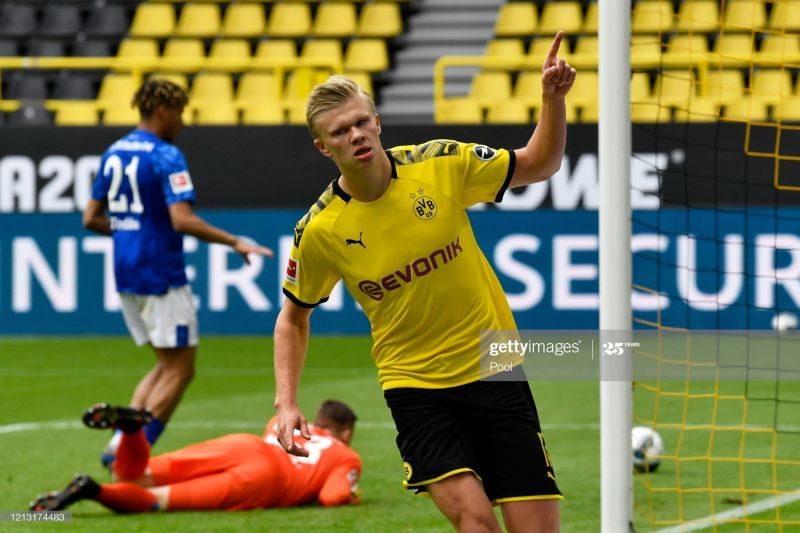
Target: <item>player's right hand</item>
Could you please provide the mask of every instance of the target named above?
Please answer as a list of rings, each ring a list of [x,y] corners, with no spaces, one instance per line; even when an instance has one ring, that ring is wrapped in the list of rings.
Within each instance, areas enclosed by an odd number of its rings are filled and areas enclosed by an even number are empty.
[[[233,245],[233,250],[241,256],[246,264],[250,264],[249,254],[256,254],[268,257],[273,257],[274,253],[270,248],[246,241],[240,238]]]
[[[308,441],[311,437],[306,419],[300,410],[296,406],[279,408],[277,414],[277,439],[286,452],[293,455],[305,457],[309,455],[308,451],[294,440],[294,431],[299,429],[300,435]]]

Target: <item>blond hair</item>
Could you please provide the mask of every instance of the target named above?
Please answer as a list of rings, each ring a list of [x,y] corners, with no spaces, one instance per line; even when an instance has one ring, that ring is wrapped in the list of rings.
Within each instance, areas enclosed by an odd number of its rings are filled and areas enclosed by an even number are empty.
[[[309,96],[307,104],[306,115],[308,128],[313,138],[319,138],[317,123],[320,115],[340,106],[354,96],[360,96],[369,103],[373,114],[377,112],[373,98],[350,78],[342,75],[332,75],[322,84],[315,86]]]
[[[144,83],[139,88],[134,95],[131,104],[139,110],[141,117],[146,119],[152,116],[155,110],[161,105],[174,108],[183,108],[188,102],[188,95],[185,89],[170,81],[163,79],[150,79]]]

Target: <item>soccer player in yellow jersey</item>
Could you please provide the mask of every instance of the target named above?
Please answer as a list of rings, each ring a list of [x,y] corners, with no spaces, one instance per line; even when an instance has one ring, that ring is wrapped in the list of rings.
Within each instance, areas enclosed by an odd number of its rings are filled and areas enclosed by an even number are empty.
[[[279,441],[289,453],[304,456],[309,452],[291,437],[296,430],[309,439],[307,422],[297,405],[297,392],[308,340],[310,315],[314,307],[323,302],[340,279],[364,310],[372,326],[373,354],[386,400],[398,430],[397,441],[406,475],[405,488],[428,492],[437,506],[458,531],[502,531],[491,506],[500,504],[508,531],[558,531],[560,494],[540,430],[536,408],[527,381],[481,380],[479,332],[515,329],[515,323],[500,283],[476,243],[465,208],[478,202],[501,201],[506,189],[543,181],[559,170],[566,142],[565,97],[574,83],[576,71],[556,55],[564,33],[558,32],[543,65],[540,121],[525,147],[511,151],[444,139],[383,150],[380,139],[381,124],[372,99],[346,77],[334,76],[310,93],[306,118],[317,150],[334,161],[341,172],[297,226],[284,284],[286,300],[275,325],[276,403]]]

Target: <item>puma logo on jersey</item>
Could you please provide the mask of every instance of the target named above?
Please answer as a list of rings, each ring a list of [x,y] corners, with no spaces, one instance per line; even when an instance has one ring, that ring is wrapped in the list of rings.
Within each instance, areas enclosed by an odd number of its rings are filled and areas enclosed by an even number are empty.
[[[364,249],[368,249],[367,248],[362,239],[363,233],[364,232],[360,232],[359,237],[359,239],[353,239],[347,238],[345,241],[347,246],[353,245],[354,244],[358,244],[364,248]]]

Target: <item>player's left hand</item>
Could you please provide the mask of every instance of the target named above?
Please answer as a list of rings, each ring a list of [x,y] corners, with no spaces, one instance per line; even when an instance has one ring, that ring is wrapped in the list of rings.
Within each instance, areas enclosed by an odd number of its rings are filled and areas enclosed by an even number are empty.
[[[557,57],[557,54],[564,35],[564,31],[559,31],[556,35],[544,62],[542,70],[542,84],[544,96],[559,96],[564,97],[571,89],[576,77],[576,69],[571,67],[565,60]]]
[[[241,239],[237,239],[233,247],[234,251],[241,255],[245,263],[249,265],[250,264],[249,255],[252,253],[268,257],[273,257],[274,253],[271,249],[257,244],[251,244]]]

